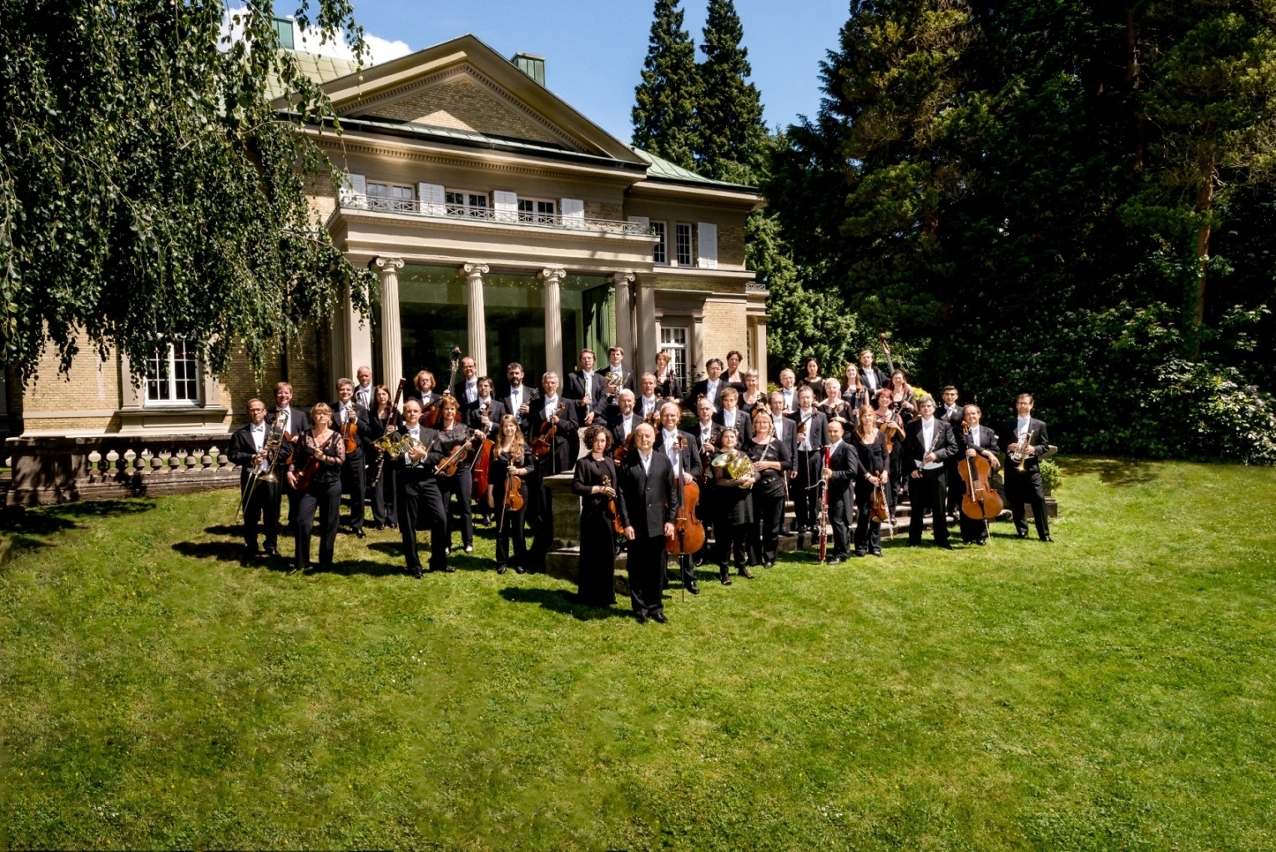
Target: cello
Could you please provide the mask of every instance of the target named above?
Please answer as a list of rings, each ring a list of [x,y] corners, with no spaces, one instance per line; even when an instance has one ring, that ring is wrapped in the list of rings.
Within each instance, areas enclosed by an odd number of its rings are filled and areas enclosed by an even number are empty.
[[[706,537],[705,528],[695,514],[700,495],[699,487],[694,480],[682,483],[681,500],[674,523],[674,535],[666,539],[666,552],[671,555],[694,554],[704,547]],[[679,436],[679,452],[685,451],[687,445],[686,438]]]
[[[962,501],[962,513],[974,520],[982,520],[986,524],[990,519],[994,519],[1003,511],[1003,501],[990,484],[991,464],[984,456],[977,453],[972,457],[967,456],[959,466],[959,473],[966,486]],[[963,433],[969,435],[969,424],[963,424]]]

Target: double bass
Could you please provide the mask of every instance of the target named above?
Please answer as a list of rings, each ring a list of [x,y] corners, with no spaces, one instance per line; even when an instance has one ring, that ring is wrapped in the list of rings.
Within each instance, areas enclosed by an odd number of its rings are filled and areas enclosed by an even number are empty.
[[[666,540],[666,552],[671,555],[694,554],[704,547],[706,537],[705,528],[695,514],[700,495],[699,486],[693,481],[682,481],[681,501],[674,523],[674,534]],[[686,438],[680,435],[679,442],[679,452],[685,451],[687,445]]]
[[[983,456],[977,453],[972,457],[965,457],[958,466],[960,475],[966,486],[962,501],[962,513],[974,520],[981,520],[986,523],[991,519],[995,519],[1003,510],[1003,502],[991,484],[991,463]],[[963,433],[969,435],[969,424],[963,424]]]

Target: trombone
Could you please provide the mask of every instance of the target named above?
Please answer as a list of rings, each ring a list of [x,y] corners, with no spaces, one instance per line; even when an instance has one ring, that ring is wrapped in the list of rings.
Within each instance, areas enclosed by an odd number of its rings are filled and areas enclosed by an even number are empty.
[[[246,512],[257,486],[261,482],[274,483],[278,481],[275,472],[275,468],[281,455],[280,451],[286,433],[283,428],[288,416],[286,411],[281,410],[276,413],[275,421],[264,442],[262,450],[263,460],[269,459],[269,464],[264,474],[260,469],[260,462],[254,462],[253,469],[249,475],[244,495],[236,515],[236,521]]]

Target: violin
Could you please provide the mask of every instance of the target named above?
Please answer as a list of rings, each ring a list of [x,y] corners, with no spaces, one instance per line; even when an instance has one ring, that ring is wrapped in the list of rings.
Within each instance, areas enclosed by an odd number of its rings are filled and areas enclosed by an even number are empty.
[[[704,526],[696,516],[696,509],[700,496],[699,488],[694,481],[688,482],[682,481],[682,498],[674,523],[675,533],[666,540],[666,553],[673,555],[694,554],[703,548],[706,538]],[[679,436],[679,451],[684,451],[687,445],[685,436]]]
[[[474,485],[474,494],[485,494],[489,483],[490,464],[494,443],[484,432],[484,439],[481,446],[475,456],[475,460],[471,467],[471,472]],[[490,402],[483,402],[482,416],[485,417],[490,406]]]
[[[618,465],[624,462],[627,457],[634,446],[636,430],[632,430],[627,438],[613,450],[612,456],[614,463]]]
[[[347,421],[342,425],[340,430],[345,442],[345,450],[347,455],[352,454],[358,449],[358,440],[357,436],[358,426],[354,404],[352,402],[346,404]]]
[[[965,458],[959,466],[959,473],[966,486],[966,491],[963,496],[962,507],[963,514],[972,519],[985,521],[996,518],[1003,511],[1003,501],[990,484],[991,464],[985,457],[977,452],[975,456]],[[963,424],[963,434],[969,436],[969,424]]]
[[[553,445],[553,440],[557,433],[557,424],[555,419],[548,419],[541,425],[538,435],[531,443],[532,452],[535,459],[540,460],[551,453]],[[565,408],[565,402],[560,400],[555,413],[562,412]]]
[[[624,535],[624,527],[614,498],[608,497],[606,502],[605,513],[611,521],[614,532],[619,535]],[[612,487],[611,476],[603,475],[601,481],[602,488],[608,488]]]
[[[472,436],[460,444],[436,466],[434,471],[435,475],[452,476],[456,475],[460,465],[468,456],[476,441],[481,441],[485,434],[476,429]]]
[[[515,468],[512,457],[507,467],[506,488],[503,505],[506,509],[516,512],[521,511],[524,507],[525,501],[522,491],[522,478],[512,472]]]
[[[319,470],[324,458],[321,447],[315,447],[302,468],[296,472],[296,481],[295,490],[299,492],[307,490],[314,476]]]
[[[889,510],[887,504],[884,485],[880,481],[883,471],[878,471],[875,475],[879,477],[879,483],[874,488],[871,499],[869,517],[871,521],[879,523],[887,521],[889,517]]]

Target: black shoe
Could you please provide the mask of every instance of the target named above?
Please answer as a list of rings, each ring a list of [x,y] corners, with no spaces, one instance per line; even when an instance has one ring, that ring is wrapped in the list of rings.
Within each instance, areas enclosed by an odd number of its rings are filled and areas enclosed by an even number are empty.
[[[366,534],[363,528],[360,528],[354,531],[357,538],[362,539],[366,538]]]
[[[797,534],[795,549],[800,551],[804,549],[804,542],[805,536],[803,531],[799,530]]]
[[[419,580],[423,578],[423,572],[421,566],[415,566],[408,569],[408,574],[415,579]]]
[[[727,568],[722,568],[720,571],[720,581],[723,586],[728,586],[733,585]]]
[[[876,551],[872,551],[872,556],[880,558],[883,556],[882,551],[878,550],[874,550]]]
[[[525,573],[525,569],[520,565],[515,567],[515,573],[521,575]]]
[[[861,558],[867,556],[867,551],[855,551],[851,555],[856,558]]]
[[[505,574],[507,569],[506,565],[501,564],[496,567],[496,572],[499,576]]]
[[[376,530],[380,531],[385,529],[385,524],[381,522],[377,522],[374,526]]]
[[[652,616],[652,620],[660,624],[664,624],[667,623],[667,619],[663,612],[658,612]]]
[[[275,559],[282,558],[278,550],[274,548],[270,548],[265,551],[266,557]]]
[[[455,573],[456,571],[455,567],[450,565],[445,565],[441,570],[445,573]]]
[[[839,557],[835,556],[827,559],[826,564],[831,566],[839,564],[843,560]]]
[[[763,568],[769,569],[774,567],[774,561],[767,561],[763,563]]]
[[[293,566],[286,572],[286,576],[290,576],[297,573],[303,569]]]
[[[737,571],[740,576],[746,579],[754,580],[754,575],[750,572],[746,566],[740,566]]]
[[[1016,538],[1021,539],[1026,539],[1028,534],[1025,532],[1016,532]]]
[[[648,617],[644,614],[640,613],[636,613],[635,617],[638,623],[644,625],[648,622]]]
[[[987,542],[985,539],[981,539],[976,541],[975,544],[979,546],[986,546]]]
[[[943,544],[939,545],[942,549],[950,550],[954,550],[953,544],[948,543]]]
[[[1039,540],[1047,543],[1053,543],[1053,538],[1048,534]]]
[[[689,582],[685,586],[686,590],[693,595],[698,595],[700,591],[698,584],[694,580]]]

